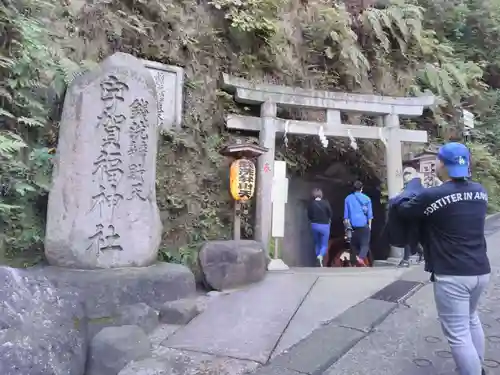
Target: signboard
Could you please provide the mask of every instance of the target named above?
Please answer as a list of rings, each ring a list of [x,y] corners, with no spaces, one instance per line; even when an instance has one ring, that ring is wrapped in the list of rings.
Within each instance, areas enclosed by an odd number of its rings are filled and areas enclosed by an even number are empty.
[[[462,114],[464,125],[465,128],[469,129],[473,129],[474,127],[474,114],[466,110],[462,110]]]
[[[436,159],[430,160],[420,160],[420,173],[423,186],[427,188],[429,187],[438,186],[441,184],[441,181],[438,179],[436,171]]]
[[[182,122],[183,90],[184,70],[179,67],[164,64],[147,60],[142,60],[145,66],[151,73],[156,84],[158,100],[158,126],[163,132],[172,128],[180,129]]]
[[[285,227],[285,210],[288,197],[288,180],[286,177],[286,162],[282,161],[274,161],[274,173],[272,195],[272,237],[284,237]]]

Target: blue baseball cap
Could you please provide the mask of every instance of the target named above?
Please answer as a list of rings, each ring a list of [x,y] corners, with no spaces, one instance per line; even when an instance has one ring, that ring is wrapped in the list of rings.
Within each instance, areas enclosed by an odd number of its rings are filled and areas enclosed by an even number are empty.
[[[449,177],[454,178],[465,178],[470,176],[469,170],[470,158],[470,153],[468,148],[463,144],[456,142],[451,142],[444,145],[439,149],[438,154],[438,159],[442,161],[448,172]]]

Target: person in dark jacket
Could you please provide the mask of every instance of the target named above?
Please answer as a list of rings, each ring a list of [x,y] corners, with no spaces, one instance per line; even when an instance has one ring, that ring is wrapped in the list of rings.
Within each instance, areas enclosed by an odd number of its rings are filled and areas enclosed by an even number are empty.
[[[313,198],[308,207],[308,218],[311,224],[311,228],[315,247],[315,251],[320,267],[323,267],[323,259],[327,252],[330,235],[330,227],[332,215],[332,210],[328,201],[323,199],[323,192],[319,189],[314,189],[312,193],[312,198]]]
[[[491,271],[484,234],[488,195],[482,184],[470,181],[470,156],[468,148],[463,144],[452,142],[439,148],[437,171],[443,185],[423,189],[413,197],[400,198],[395,204],[398,216],[421,225],[420,240],[425,252],[426,270],[430,272],[433,283],[435,301],[443,332],[448,341],[460,375],[479,375],[485,373],[482,367],[485,349],[484,333],[477,311],[481,295],[488,285]]]
[[[389,244],[396,247],[405,248],[405,252],[410,252],[414,249],[419,246],[420,227],[416,220],[406,220],[399,215],[397,211],[399,203],[403,201],[408,200],[416,196],[424,189],[420,177],[415,174],[406,184],[406,186],[400,194],[390,199],[388,203],[389,208],[386,229],[386,234]]]
[[[410,267],[410,256],[417,254],[419,255],[418,262],[418,264],[421,264],[424,258],[423,251],[423,250],[420,244],[414,244],[412,245],[405,245],[403,253],[403,257],[398,266],[399,267],[403,267],[407,268]]]
[[[405,222],[401,218],[397,217],[398,222],[401,219],[404,224],[408,239],[407,238],[407,243],[404,247],[403,257],[398,267],[410,267],[410,256],[419,253],[419,258],[418,262],[421,263],[423,259],[423,250],[421,246],[418,242],[419,234],[419,227],[410,223]],[[416,168],[408,167],[403,170],[404,187],[403,192],[405,189],[413,196],[417,195],[420,190],[424,188],[420,177],[415,169]],[[393,203],[395,200],[393,197]]]

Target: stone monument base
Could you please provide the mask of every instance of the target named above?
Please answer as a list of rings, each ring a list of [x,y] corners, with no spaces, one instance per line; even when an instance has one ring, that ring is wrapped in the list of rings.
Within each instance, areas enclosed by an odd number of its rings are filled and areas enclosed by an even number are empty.
[[[157,310],[170,301],[192,296],[196,294],[194,276],[188,268],[177,264],[159,263],[149,267],[96,270],[85,270],[67,269],[50,266],[40,266],[27,269],[0,268],[0,279],[3,283],[0,292],[0,374],[5,375],[65,374],[70,375],[92,375],[117,373],[131,360],[142,359],[143,353],[149,355],[149,340],[147,336],[160,324]],[[118,366],[114,371],[98,372],[102,363]],[[89,364],[92,368],[85,372]]]
[[[139,303],[143,303],[157,310],[166,302],[188,297],[195,294],[196,290],[194,275],[187,267],[178,264],[158,263],[148,267],[119,268],[96,270],[83,270],[63,268],[51,266],[37,268],[36,272],[40,272],[45,277],[56,287],[64,289],[68,287],[76,289],[85,303],[87,317],[92,318],[106,317],[120,312],[122,307]]]

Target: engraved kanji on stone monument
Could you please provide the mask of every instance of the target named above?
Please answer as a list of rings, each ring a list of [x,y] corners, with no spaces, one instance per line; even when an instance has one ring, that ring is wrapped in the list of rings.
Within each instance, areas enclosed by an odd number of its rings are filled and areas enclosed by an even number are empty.
[[[80,76],[71,83],[65,99],[52,187],[49,198],[45,251],[50,264],[78,268],[104,268],[151,265],[156,259],[161,235],[161,224],[156,200],[155,181],[155,170],[158,128],[157,95],[154,79],[139,59],[123,53],[117,53],[107,59],[95,70]]]

